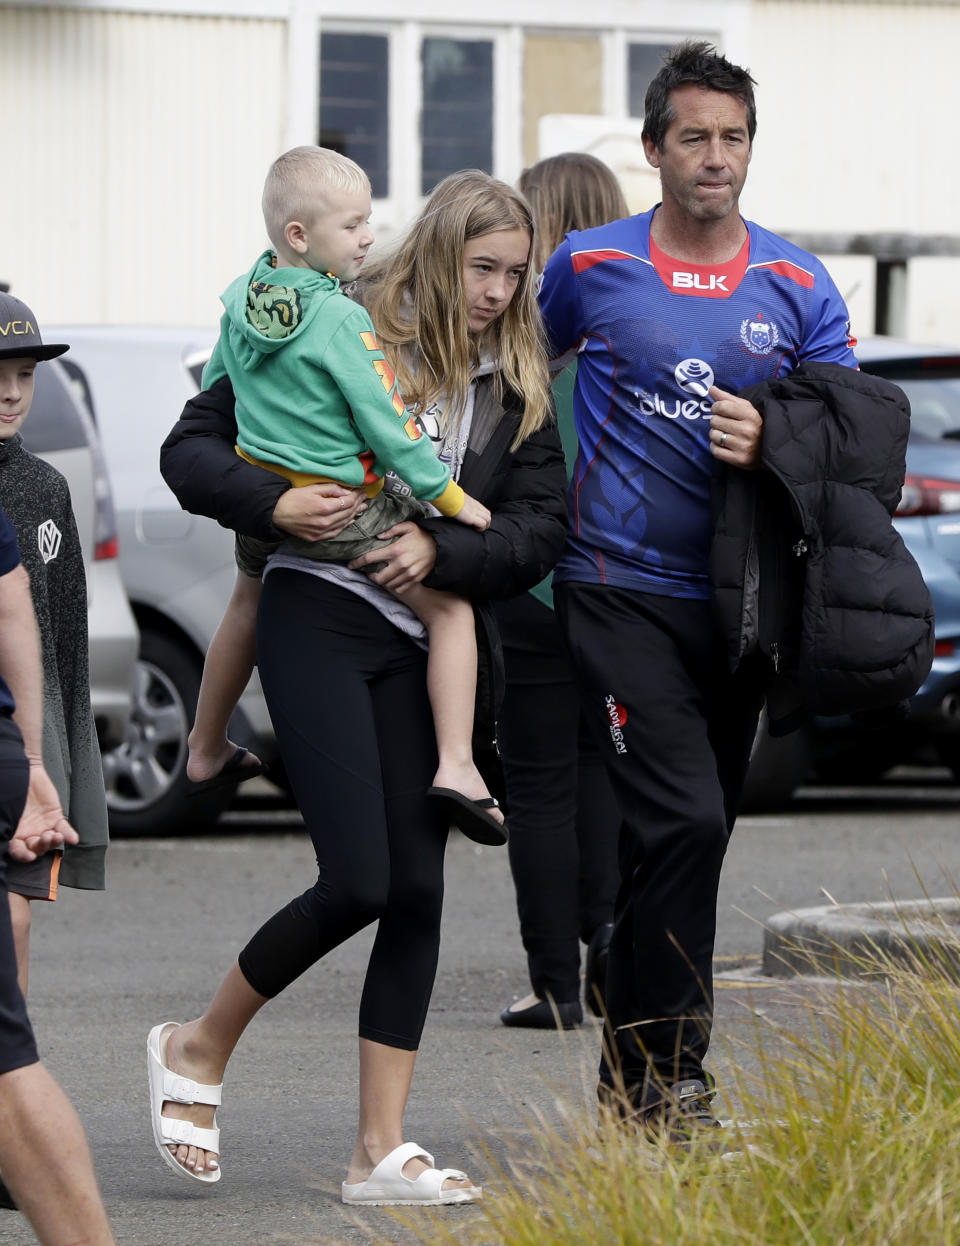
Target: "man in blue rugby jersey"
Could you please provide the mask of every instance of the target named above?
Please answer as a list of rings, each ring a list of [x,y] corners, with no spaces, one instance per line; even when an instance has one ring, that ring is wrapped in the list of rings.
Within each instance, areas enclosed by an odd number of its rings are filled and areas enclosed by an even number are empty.
[[[622,881],[605,987],[609,1021],[600,1074],[601,1100],[655,1134],[679,1141],[716,1126],[704,1067],[713,1011],[712,968],[718,882],[762,702],[761,657],[749,654],[732,673],[709,605],[710,483],[714,459],[742,471],[757,467],[762,435],[762,416],[736,393],[813,360],[856,367],[846,307],[819,260],[740,216],[738,206],[756,131],[753,79],[703,42],[674,48],[647,92],[643,139],[647,161],[661,173],[662,202],[649,212],[568,236],[546,265],[539,299],[554,355],[580,348],[574,405],[580,450],[571,486],[568,542],[555,574],[557,611],[573,657],[586,714],[594,726],[624,814]]]

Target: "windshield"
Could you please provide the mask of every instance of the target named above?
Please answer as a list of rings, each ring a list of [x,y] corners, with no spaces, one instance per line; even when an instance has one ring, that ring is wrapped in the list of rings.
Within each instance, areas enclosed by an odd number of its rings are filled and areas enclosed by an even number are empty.
[[[909,401],[911,410],[911,437],[933,442],[945,438],[960,439],[960,375],[938,375],[918,377],[890,376],[892,380],[904,391]]]

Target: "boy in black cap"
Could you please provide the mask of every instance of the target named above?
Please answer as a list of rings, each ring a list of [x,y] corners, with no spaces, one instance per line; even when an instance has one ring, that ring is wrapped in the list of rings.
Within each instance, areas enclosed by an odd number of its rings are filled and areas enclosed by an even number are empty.
[[[15,528],[24,567],[29,573],[33,603],[41,638],[44,709],[43,761],[67,816],[80,835],[80,845],[64,854],[53,853],[29,864],[11,863],[7,878],[22,991],[27,994],[31,900],[55,901],[59,883],[74,887],[103,890],[108,824],[100,754],[90,702],[87,594],[82,552],[66,480],[54,467],[25,450],[19,431],[30,410],[37,362],[58,357],[69,348],[63,344],[43,344],[35,317],[23,302],[9,294],[0,294],[0,504]]]
[[[60,356],[68,350],[70,346],[63,344],[44,344],[32,312],[21,300],[4,291],[0,293],[0,358],[13,359],[24,357],[37,361],[49,360]]]
[[[0,509],[0,848],[7,844],[9,854],[0,852],[0,1166],[9,1180],[39,1241],[46,1246],[79,1238],[93,1246],[110,1246],[114,1241],[107,1222],[82,1126],[64,1093],[41,1064],[17,978],[17,966],[4,876],[8,859],[27,863],[79,838],[63,814],[58,795],[42,763],[43,686],[40,648],[28,577],[20,562],[17,538],[10,520]],[[0,294],[0,424],[19,427],[32,394],[35,361],[54,357],[67,347],[44,346],[31,314],[20,301]]]
[[[42,742],[25,738],[31,759],[42,757],[48,784],[52,782],[58,802],[80,834],[80,843],[63,853],[58,847],[31,860],[8,858],[6,876],[20,990],[27,996],[31,900],[56,900],[58,883],[102,890],[107,837],[107,816],[100,757],[91,708],[87,653],[87,595],[82,553],[66,480],[55,468],[25,450],[19,432],[32,404],[36,363],[62,355],[69,347],[43,343],[33,312],[17,298],[0,292],[0,505],[13,525],[30,588],[41,643],[43,718]],[[13,1205],[0,1181],[0,1207]]]

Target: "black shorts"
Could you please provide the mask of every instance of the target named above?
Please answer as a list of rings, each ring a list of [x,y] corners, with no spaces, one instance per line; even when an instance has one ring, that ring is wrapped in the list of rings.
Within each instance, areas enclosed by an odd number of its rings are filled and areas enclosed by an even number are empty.
[[[0,857],[0,1075],[38,1062],[38,1054],[22,994],[18,985],[16,955],[10,919],[6,880],[7,858],[5,850]],[[29,769],[20,732],[10,717],[0,716],[0,847],[9,841],[17,826],[26,796]]]
[[[8,859],[6,864],[7,870],[7,889],[9,893],[19,895],[31,900],[40,900],[53,902],[57,899],[59,874],[62,857],[62,851],[49,851],[30,863]]]

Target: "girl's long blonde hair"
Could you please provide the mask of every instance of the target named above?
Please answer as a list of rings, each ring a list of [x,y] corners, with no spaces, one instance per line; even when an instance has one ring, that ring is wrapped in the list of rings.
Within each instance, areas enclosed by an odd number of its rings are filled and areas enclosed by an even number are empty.
[[[544,336],[536,302],[533,266],[534,223],[528,204],[514,188],[478,170],[468,170],[448,176],[434,189],[416,222],[393,254],[373,270],[364,298],[384,353],[396,373],[401,394],[409,405],[422,409],[443,398],[447,420],[457,421],[464,409],[481,351],[488,350],[497,362],[496,382],[502,397],[504,384],[525,402],[514,448],[545,423],[551,412]],[[491,232],[524,229],[531,239],[531,258],[507,309],[478,340],[469,333],[462,278],[464,243]]]

